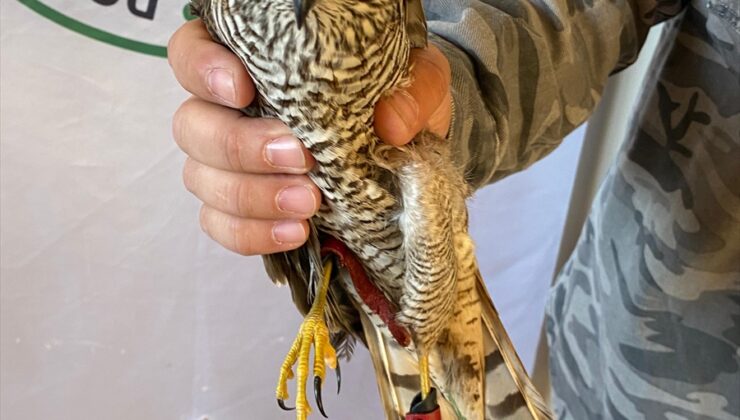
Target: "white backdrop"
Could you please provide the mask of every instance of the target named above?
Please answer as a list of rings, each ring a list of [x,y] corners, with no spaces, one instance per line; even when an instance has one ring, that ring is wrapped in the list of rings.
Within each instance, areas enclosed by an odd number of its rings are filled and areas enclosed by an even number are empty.
[[[0,87],[0,283],[0,416],[3,420],[172,419],[291,419],[275,406],[274,389],[278,366],[300,322],[286,289],[274,288],[264,275],[259,258],[247,258],[226,252],[202,234],[197,224],[198,203],[181,185],[180,170],[184,158],[170,138],[170,117],[185,94],[174,81],[165,59],[122,48],[73,32],[78,30],[99,39],[153,52],[161,51],[170,33],[182,22],[184,1],[122,0],[3,0],[0,6],[1,48]],[[511,177],[478,193],[471,203],[473,230],[484,275],[511,335],[526,365],[531,366],[580,144],[578,132],[555,153],[526,172]],[[331,382],[325,393],[326,410],[334,418],[378,418],[379,406],[370,363],[362,350],[344,369],[342,396],[335,398]],[[152,19],[134,15],[129,8],[143,11],[155,3]]]

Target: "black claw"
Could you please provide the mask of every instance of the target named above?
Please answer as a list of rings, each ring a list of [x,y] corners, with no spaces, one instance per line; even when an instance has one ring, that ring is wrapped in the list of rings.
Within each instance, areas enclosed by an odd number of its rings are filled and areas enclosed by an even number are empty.
[[[283,410],[288,411],[296,410],[295,409],[295,407],[287,407],[285,404],[284,400],[280,399],[277,399],[278,406]]]
[[[339,361],[337,359],[335,372],[337,381],[337,394],[341,393],[340,392],[341,386],[341,371]]]
[[[323,405],[321,394],[321,390],[322,382],[321,377],[317,376],[314,379],[314,387],[315,399],[320,412],[324,416],[322,417],[328,418],[324,410]]]

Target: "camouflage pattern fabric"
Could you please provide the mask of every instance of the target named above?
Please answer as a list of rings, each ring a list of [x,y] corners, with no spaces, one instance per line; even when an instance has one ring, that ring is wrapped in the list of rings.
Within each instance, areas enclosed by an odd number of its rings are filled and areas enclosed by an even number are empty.
[[[560,419],[739,419],[740,411],[740,0],[655,0],[428,0],[425,5],[433,42],[448,56],[453,70],[454,115],[451,138],[462,139],[456,152],[472,186],[479,187],[522,169],[549,153],[567,133],[584,121],[595,107],[609,75],[634,61],[650,26],[668,19],[624,147],[600,189],[575,251],[559,276],[548,304],[546,324],[550,346],[554,407]]]
[[[659,69],[650,80],[631,135],[600,191],[575,251],[562,272],[549,302],[547,328],[551,349],[551,372],[557,413],[560,418],[691,419],[736,419],[740,417],[740,197],[740,89],[737,14],[733,25],[729,14],[715,14],[714,10],[728,10],[723,2],[704,2],[689,6],[682,16],[668,24],[662,36],[663,52],[656,57],[652,68]]]

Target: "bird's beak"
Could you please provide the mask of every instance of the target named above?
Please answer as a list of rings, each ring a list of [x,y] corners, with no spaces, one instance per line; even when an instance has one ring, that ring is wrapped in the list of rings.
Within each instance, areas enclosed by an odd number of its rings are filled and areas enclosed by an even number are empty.
[[[311,8],[314,4],[316,0],[293,0],[294,5],[294,9],[296,16],[296,20],[298,28],[302,28],[303,24],[308,13]]]

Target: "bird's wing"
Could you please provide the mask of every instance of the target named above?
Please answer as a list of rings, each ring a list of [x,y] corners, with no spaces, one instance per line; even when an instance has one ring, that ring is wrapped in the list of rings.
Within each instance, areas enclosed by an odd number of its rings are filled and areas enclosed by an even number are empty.
[[[307,242],[302,246],[294,250],[264,255],[263,260],[266,271],[273,282],[279,285],[286,285],[290,287],[293,300],[302,315],[307,314],[309,310],[315,288],[318,283],[322,268],[318,234],[313,224],[310,222],[310,231]]]

